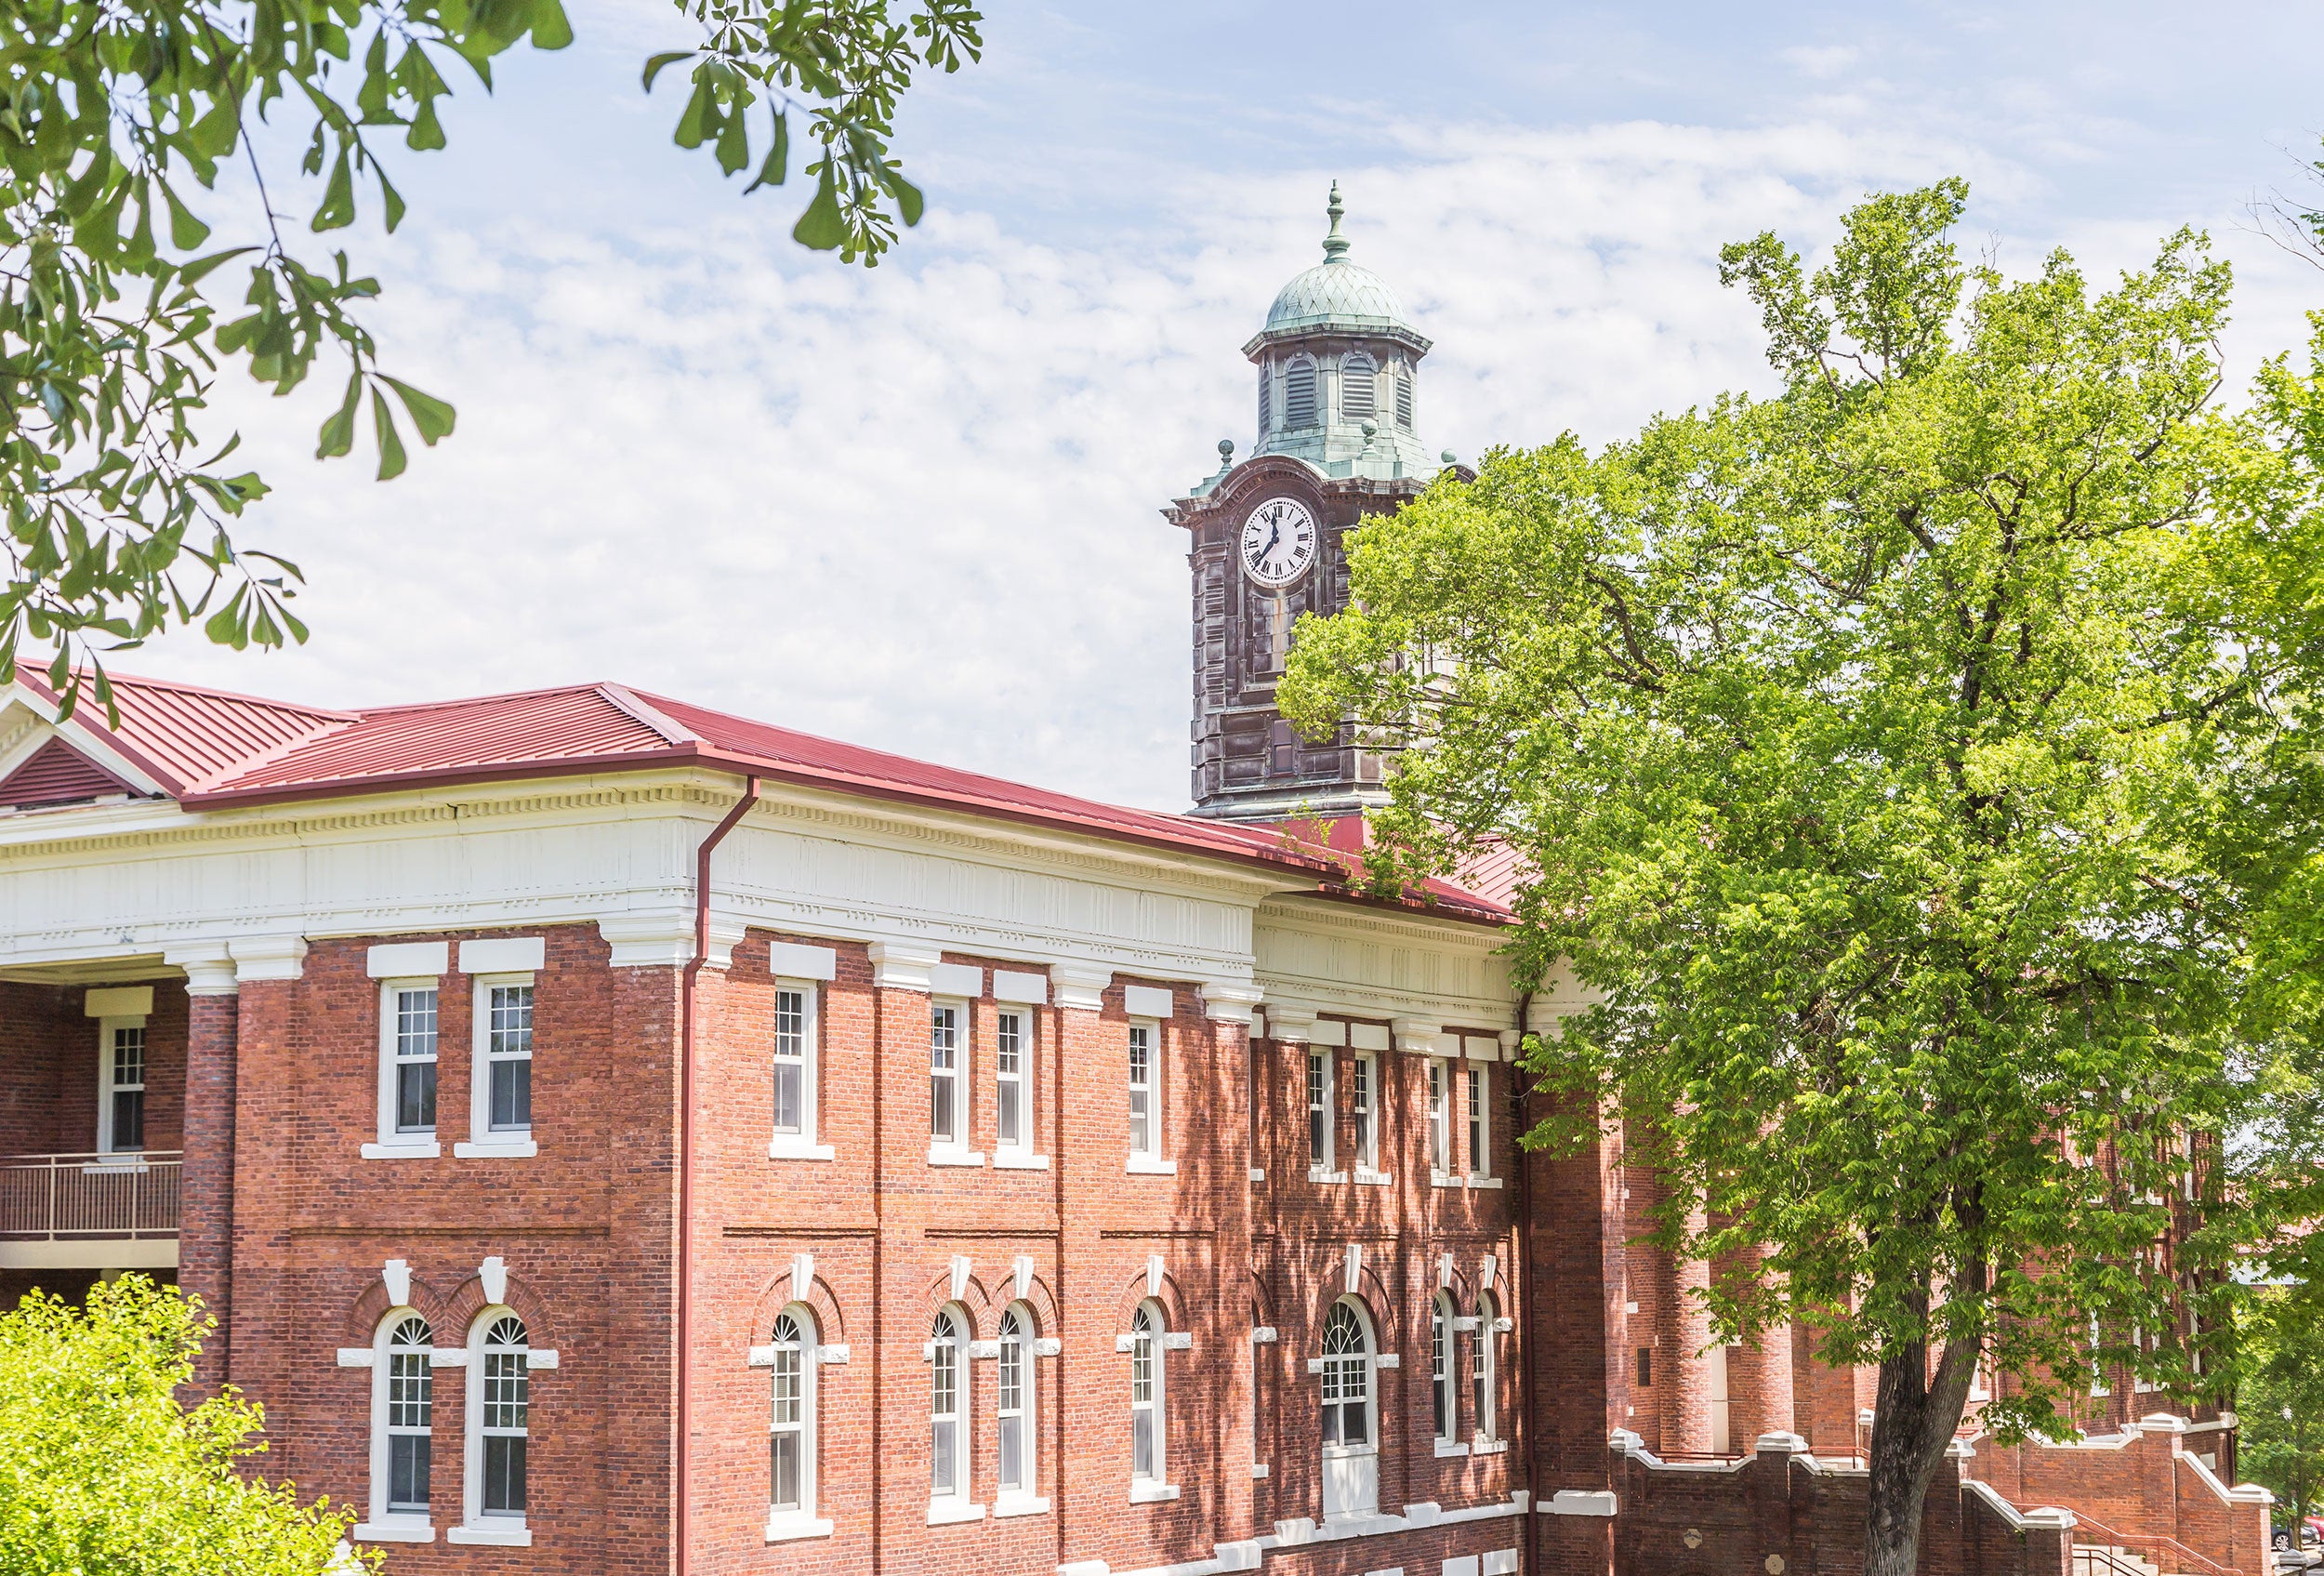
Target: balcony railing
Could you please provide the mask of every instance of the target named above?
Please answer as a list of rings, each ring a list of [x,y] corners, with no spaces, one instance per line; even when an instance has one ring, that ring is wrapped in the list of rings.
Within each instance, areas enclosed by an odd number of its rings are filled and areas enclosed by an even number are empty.
[[[0,1240],[64,1240],[106,1238],[168,1239],[178,1234],[182,1152],[150,1151],[140,1154],[73,1154],[0,1157]]]

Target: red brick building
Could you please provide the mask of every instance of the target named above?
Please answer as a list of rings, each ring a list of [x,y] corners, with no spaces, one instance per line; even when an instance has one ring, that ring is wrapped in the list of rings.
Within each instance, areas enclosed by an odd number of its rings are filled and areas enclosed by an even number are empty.
[[[612,685],[346,712],[116,677],[116,725],[20,680],[0,710],[0,1294],[134,1269],[177,1278],[219,1318],[203,1371],[266,1404],[272,1475],[354,1505],[394,1571],[1281,1573],[1288,1575],[1845,1569],[1867,1382],[1818,1368],[1800,1341],[1714,1349],[1684,1291],[1703,1272],[1631,1247],[1653,1186],[1614,1144],[1554,1163],[1519,1150],[1532,1114],[1509,1056],[1519,1038],[1586,1005],[1570,983],[1516,997],[1499,954],[1506,893],[1443,885],[1405,905],[1354,895],[1323,821],[1377,798],[1380,766],[1353,739],[1298,741],[1271,709],[1292,619],[1345,601],[1344,532],[1435,474],[1413,433],[1420,338],[1384,284],[1348,260],[1335,206],[1326,261],[1288,285],[1248,352],[1260,368],[1260,448],[1172,505],[1194,570],[1195,815],[1129,811],[839,745]],[[2234,1569],[2265,1499],[2231,1490],[2233,1420],[2199,1416],[2053,1453],[1983,1454],[1933,1497],[1930,1569],[2065,1572],[2076,1517],[2018,1508],[2090,1499],[2121,1547],[2199,1543]],[[2166,1409],[2125,1396],[2108,1425]]]

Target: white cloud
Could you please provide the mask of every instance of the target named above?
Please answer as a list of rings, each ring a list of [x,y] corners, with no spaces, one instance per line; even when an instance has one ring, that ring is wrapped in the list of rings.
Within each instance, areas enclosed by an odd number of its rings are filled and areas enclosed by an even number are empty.
[[[867,274],[799,255],[785,235],[791,208],[725,207],[693,232],[594,232],[514,218],[492,231],[406,230],[379,317],[392,368],[459,404],[459,432],[391,485],[308,457],[326,391],[284,406],[238,392],[231,403],[277,494],[244,534],[303,562],[313,644],[278,658],[234,656],[176,638],[120,666],[319,702],[366,704],[610,678],[815,732],[1134,803],[1183,803],[1188,682],[1183,545],[1155,510],[1214,466],[1217,437],[1249,444],[1249,371],[1237,353],[1280,283],[1316,257],[1327,174],[1305,171],[1159,183],[1151,229],[1074,247],[1032,242],[977,212],[933,213],[897,262]],[[1437,349],[1422,372],[1422,437],[1472,457],[1491,443],[1538,443],[1571,426],[1595,443],[1728,386],[1764,383],[1753,313],[1714,281],[1716,246],[1765,227],[1813,243],[1862,190],[1965,169],[2005,200],[2028,198],[2037,183],[2005,157],[1920,133],[1804,124],[1731,131],[1640,122],[1541,133],[1483,126],[1404,126],[1391,157],[1340,170],[1357,256],[1398,286]]]
[[[1862,51],[1851,46],[1801,46],[1785,48],[1780,57],[1802,75],[1820,81],[1841,75],[1859,60]]]

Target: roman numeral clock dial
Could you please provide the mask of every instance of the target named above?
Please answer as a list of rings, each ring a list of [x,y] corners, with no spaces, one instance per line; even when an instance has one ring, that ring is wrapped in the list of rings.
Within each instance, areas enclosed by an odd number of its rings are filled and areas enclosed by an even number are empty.
[[[1244,571],[1255,583],[1273,589],[1286,587],[1303,576],[1314,563],[1317,537],[1316,521],[1303,505],[1291,497],[1275,497],[1260,502],[1247,518],[1241,533],[1240,552]]]

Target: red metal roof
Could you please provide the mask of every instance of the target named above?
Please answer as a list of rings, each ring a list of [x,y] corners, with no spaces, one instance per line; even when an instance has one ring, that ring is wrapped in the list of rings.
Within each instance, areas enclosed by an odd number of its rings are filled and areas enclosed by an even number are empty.
[[[1241,826],[1106,804],[823,738],[606,683],[353,711],[328,710],[117,674],[111,676],[121,716],[108,727],[101,709],[85,702],[75,718],[146,767],[189,809],[311,799],[416,787],[696,763],[838,792],[1007,819],[1176,851],[1295,870],[1326,890],[1342,889],[1352,867],[1348,854],[1303,826]],[[1508,918],[1507,906],[1449,883],[1433,881],[1419,900],[1488,923]],[[54,701],[45,686],[22,675],[29,688]]]

